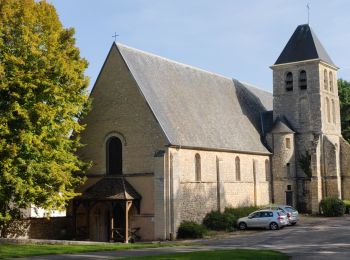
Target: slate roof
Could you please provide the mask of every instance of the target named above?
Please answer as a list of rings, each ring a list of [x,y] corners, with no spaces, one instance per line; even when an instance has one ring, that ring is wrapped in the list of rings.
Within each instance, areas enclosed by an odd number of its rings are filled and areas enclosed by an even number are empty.
[[[261,115],[262,133],[263,136],[270,132],[273,127],[274,124],[273,119],[273,111],[265,111],[267,112],[262,112]]]
[[[319,40],[316,35],[308,24],[298,26],[280,55],[274,65],[280,64],[301,61],[315,59],[320,59],[336,67],[328,54]]]
[[[260,140],[261,127],[260,120],[260,112],[272,109],[272,94],[245,83],[183,64],[120,44],[116,44],[118,49],[153,113],[167,137],[169,144],[191,147],[215,149],[223,149],[246,152],[269,153]]]
[[[84,191],[82,195],[76,198],[82,200],[137,200],[141,199],[141,195],[122,177],[104,177],[96,183]]]
[[[273,129],[272,127],[271,133],[295,133],[286,123],[278,119],[277,119],[274,124]]]

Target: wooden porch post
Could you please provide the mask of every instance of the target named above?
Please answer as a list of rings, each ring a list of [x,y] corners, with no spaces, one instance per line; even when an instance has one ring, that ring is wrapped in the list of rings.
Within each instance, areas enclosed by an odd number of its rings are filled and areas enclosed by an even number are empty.
[[[86,221],[87,225],[87,239],[90,240],[90,204],[88,201],[87,206],[87,223]]]
[[[128,243],[129,239],[129,226],[128,217],[129,219],[128,214],[129,210],[132,204],[132,201],[125,201],[125,243]]]
[[[114,218],[113,209],[111,213],[110,224],[110,241],[113,242],[114,242]]]
[[[77,203],[74,199],[72,204],[73,209],[72,207],[73,215],[73,225],[74,239],[78,238],[77,237],[76,226],[76,211],[77,207],[76,205]]]

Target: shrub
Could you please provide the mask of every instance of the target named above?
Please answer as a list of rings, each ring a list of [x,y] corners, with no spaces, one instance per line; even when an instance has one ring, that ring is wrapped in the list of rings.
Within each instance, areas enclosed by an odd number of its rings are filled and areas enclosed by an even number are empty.
[[[325,198],[321,200],[320,205],[320,209],[321,213],[323,216],[332,217],[342,216],[344,214],[345,210],[345,203],[341,200],[337,198],[328,197],[330,198]]]
[[[228,213],[235,216],[236,219],[247,216],[251,213],[259,209],[261,207],[253,206],[243,206],[245,207],[229,208],[225,208],[225,213]]]
[[[346,214],[350,214],[350,200],[343,200],[344,203],[346,208],[345,211]]]
[[[183,221],[180,225],[177,236],[179,238],[203,238],[207,231],[205,227],[204,226],[193,221]]]
[[[218,211],[211,211],[211,212],[207,214],[203,220],[203,225],[209,229],[214,230],[218,230],[216,231],[223,230],[232,231],[234,228],[236,224],[237,219],[233,214],[226,212],[222,213]]]

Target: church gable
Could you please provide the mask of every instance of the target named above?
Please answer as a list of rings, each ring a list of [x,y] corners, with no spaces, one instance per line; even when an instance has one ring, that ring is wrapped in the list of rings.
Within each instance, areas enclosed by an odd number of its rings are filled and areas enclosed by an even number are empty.
[[[104,174],[108,172],[107,159],[107,150],[106,145],[111,137],[116,137],[120,140],[122,148],[122,173],[149,173],[153,172],[153,160],[154,152],[159,149],[163,149],[168,142],[148,105],[115,45],[113,45],[107,57],[104,65],[91,93],[92,105],[91,110],[83,121],[87,126],[85,130],[82,134],[82,143],[87,145],[80,150],[79,154],[86,160],[93,161],[93,166],[88,172],[94,174]]]

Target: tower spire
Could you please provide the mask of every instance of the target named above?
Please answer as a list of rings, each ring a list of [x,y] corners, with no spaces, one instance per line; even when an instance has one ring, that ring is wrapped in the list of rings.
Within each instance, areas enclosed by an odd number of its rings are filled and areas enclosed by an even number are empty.
[[[310,3],[309,3],[306,5],[307,9],[307,18],[308,16],[307,24],[310,24]]]

